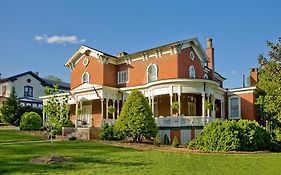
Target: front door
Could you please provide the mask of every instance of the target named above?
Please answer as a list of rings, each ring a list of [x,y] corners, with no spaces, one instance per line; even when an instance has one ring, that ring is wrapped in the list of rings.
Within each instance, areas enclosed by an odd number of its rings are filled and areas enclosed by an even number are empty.
[[[187,107],[188,111],[187,112],[188,116],[196,116],[196,103],[194,100],[193,102],[189,102],[187,103]]]
[[[86,106],[82,106],[81,120],[81,124],[86,127],[91,127],[92,125],[92,106],[90,105],[84,105]]]

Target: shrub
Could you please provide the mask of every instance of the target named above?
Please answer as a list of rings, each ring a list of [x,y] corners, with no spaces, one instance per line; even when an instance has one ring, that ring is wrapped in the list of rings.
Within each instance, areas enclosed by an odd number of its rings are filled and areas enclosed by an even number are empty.
[[[164,145],[169,145],[170,144],[169,137],[165,134],[163,139],[164,141]]]
[[[153,144],[157,146],[160,146],[160,137],[159,133],[157,133],[155,138],[154,139]]]
[[[66,119],[62,124],[63,127],[74,127],[74,125],[70,119]]]
[[[125,136],[132,137],[134,141],[138,142],[142,141],[143,138],[147,138],[149,139],[156,136],[158,129],[155,122],[152,112],[147,100],[146,99],[143,94],[139,91],[132,91],[128,97],[123,107],[120,115],[114,127],[116,131],[121,133]]]
[[[230,151],[234,150],[247,151],[261,150],[262,149],[267,148],[270,142],[270,136],[268,132],[255,121],[241,120],[237,122],[235,121],[227,121],[223,122],[219,120],[215,120],[214,122],[210,123],[205,126],[200,134],[195,140],[196,141],[189,143],[189,147],[202,150],[209,151]]]
[[[42,110],[42,109],[30,106],[21,106],[19,110],[19,113],[21,117],[24,113],[29,112],[35,112],[42,118],[43,115]]]
[[[101,140],[114,140],[114,130],[113,126],[109,126],[109,125],[110,124],[106,123],[102,125],[99,137],[100,137]]]
[[[32,112],[28,112],[24,114],[23,115],[21,118],[20,126],[20,130],[40,130],[42,122],[42,120],[38,113]]]
[[[172,144],[173,147],[178,148],[179,147],[179,143],[177,138],[178,137],[174,136]]]

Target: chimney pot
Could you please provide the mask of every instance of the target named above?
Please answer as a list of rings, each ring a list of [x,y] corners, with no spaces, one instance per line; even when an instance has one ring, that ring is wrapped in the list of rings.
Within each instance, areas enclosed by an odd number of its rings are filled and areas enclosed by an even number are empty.
[[[208,38],[207,41],[207,48],[212,48],[213,47],[212,44],[212,38]]]

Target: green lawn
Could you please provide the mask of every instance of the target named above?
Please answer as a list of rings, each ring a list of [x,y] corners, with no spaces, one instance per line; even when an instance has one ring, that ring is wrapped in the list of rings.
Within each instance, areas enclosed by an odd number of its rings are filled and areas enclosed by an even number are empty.
[[[32,134],[23,133],[19,131],[15,130],[0,130],[0,143],[7,142],[13,142],[30,141],[41,140],[43,139],[39,136],[31,135]]]
[[[69,156],[73,158],[74,161],[60,164],[36,165],[29,163],[30,158],[45,155],[50,155],[50,143],[35,143],[8,145],[0,145],[0,174],[78,174],[82,175],[87,174],[126,174],[130,175],[135,174],[143,175],[150,174],[160,175],[183,174],[209,174],[232,174],[245,174],[249,175],[256,174],[268,174],[272,175],[277,174],[279,175],[281,171],[281,154],[274,153],[260,154],[235,154],[237,155],[230,154],[226,155],[222,154],[202,154],[180,153],[173,153],[157,151],[138,151],[128,148],[117,147],[94,142],[70,141],[56,142],[54,147],[56,155]]]

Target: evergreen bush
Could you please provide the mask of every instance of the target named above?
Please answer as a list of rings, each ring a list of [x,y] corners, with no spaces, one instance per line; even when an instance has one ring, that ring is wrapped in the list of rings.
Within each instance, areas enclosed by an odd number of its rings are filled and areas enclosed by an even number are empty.
[[[23,115],[21,118],[20,127],[19,125],[20,130],[40,130],[42,124],[42,120],[39,114],[38,114],[34,112],[28,112],[24,114]]]
[[[99,137],[100,137],[101,140],[114,140],[115,136],[114,138],[114,130],[113,126],[109,126],[109,125],[110,124],[106,123],[102,125]]]
[[[149,139],[155,137],[158,131],[152,112],[147,100],[144,96],[140,91],[132,91],[126,100],[126,101],[122,109],[120,116],[119,116],[115,125],[114,128],[117,132],[122,133],[124,137],[125,136],[132,137],[134,141],[139,142],[141,142],[143,138],[145,138]]]
[[[235,121],[227,121],[223,122],[219,120],[215,120],[214,122],[210,123],[205,126],[200,134],[195,140],[194,142],[190,142],[189,147],[206,151],[232,151],[236,150],[243,151],[250,151],[261,150],[269,147],[270,141],[270,134],[262,127],[255,121],[241,120],[237,122]]]

